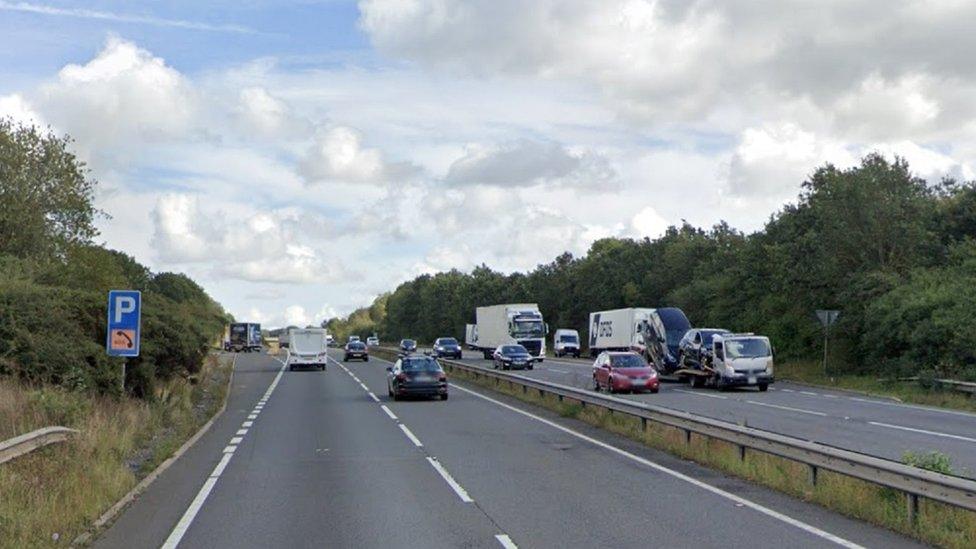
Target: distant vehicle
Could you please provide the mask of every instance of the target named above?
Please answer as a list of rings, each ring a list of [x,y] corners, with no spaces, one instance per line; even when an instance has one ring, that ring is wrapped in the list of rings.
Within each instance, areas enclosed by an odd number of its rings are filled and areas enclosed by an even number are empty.
[[[262,348],[262,340],[260,323],[234,323],[230,325],[230,339],[229,341],[231,350],[235,352],[259,352]]]
[[[545,355],[545,337],[549,330],[536,304],[504,304],[476,308],[476,323],[473,328],[466,329],[466,343],[474,350],[481,350],[485,359],[491,359],[494,351],[499,345],[521,345],[534,357],[541,361]]]
[[[331,334],[327,334],[326,337],[327,346],[331,346],[330,347],[335,345],[334,336]]]
[[[558,357],[569,355],[579,358],[581,353],[580,341],[578,331],[571,329],[556,329],[553,340],[553,347],[555,356]]]
[[[307,329],[292,329],[288,332],[290,345],[287,357],[287,363],[289,370],[305,367],[313,368],[325,371],[327,364],[327,355],[326,332],[323,328],[309,328]]]
[[[692,327],[683,312],[677,308],[630,308],[590,313],[589,347],[591,356],[595,356],[604,351],[634,351],[643,355],[659,373],[671,374],[680,367],[677,360],[678,345],[683,335]]]
[[[711,352],[712,346],[712,339],[714,335],[729,334],[729,330],[721,329],[699,328],[694,328],[687,331],[679,342],[677,356],[678,362],[681,368],[694,367],[698,367],[705,357]]]
[[[358,342],[360,341],[360,337],[357,335],[349,335],[348,338],[347,343],[350,342]]]
[[[223,350],[229,352],[232,350],[231,342],[229,340],[223,342]]]
[[[416,352],[417,348],[417,344],[415,340],[409,339],[402,339],[400,343],[399,348],[400,353],[405,354]]]
[[[635,352],[603,352],[596,359],[593,366],[593,374],[594,390],[599,391],[605,389],[608,393],[623,392],[644,392],[659,393],[660,383],[656,370],[650,366],[642,356]]]
[[[521,345],[516,344],[514,345],[502,345],[497,348],[492,355],[493,367],[496,369],[500,368],[504,370],[515,369],[533,369],[533,362],[541,359],[534,357]]]
[[[448,357],[456,359],[462,359],[462,350],[460,345],[456,339],[451,337],[446,337],[444,338],[439,338],[435,340],[432,351],[432,356],[439,358]]]
[[[348,361],[354,358],[360,359],[364,361],[369,361],[369,356],[368,349],[365,343],[358,341],[352,341],[347,343],[344,349],[344,353],[343,362]]]
[[[280,349],[285,349],[289,348],[291,339],[290,338],[290,333],[291,329],[288,329],[279,334],[278,339],[278,344]]]
[[[446,374],[436,360],[431,357],[422,355],[413,355],[399,358],[392,367],[387,368],[388,395],[397,401],[406,396],[438,396],[443,400],[448,400],[448,383]]]
[[[367,346],[379,346],[380,342],[378,337],[374,336],[371,336],[367,338],[366,342]]]
[[[727,334],[713,334],[710,353],[704,356],[703,362],[696,368],[686,368],[679,371],[679,375],[686,375],[695,387],[710,386],[723,390],[731,387],[754,386],[765,392],[774,381],[774,361],[772,347],[767,337],[750,334]]]

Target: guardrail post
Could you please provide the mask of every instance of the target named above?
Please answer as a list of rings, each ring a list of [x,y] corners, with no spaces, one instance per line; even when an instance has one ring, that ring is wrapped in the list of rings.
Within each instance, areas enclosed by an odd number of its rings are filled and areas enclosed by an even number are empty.
[[[647,418],[643,417],[641,417],[641,428],[642,432],[646,432],[647,428],[648,422]]]
[[[818,468],[813,465],[808,465],[809,480],[810,484],[815,487],[817,485],[818,475]]]
[[[539,396],[540,398],[544,398],[545,394],[545,391],[542,389],[538,389]]]
[[[740,445],[738,447],[738,452],[740,461],[745,461],[746,457],[746,446]]]
[[[559,402],[562,403],[564,398],[562,394],[558,394],[560,395],[557,395],[558,399]]]
[[[692,431],[688,429],[685,429],[684,432],[685,444],[687,445],[691,445]]]
[[[919,501],[919,495],[911,493],[906,493],[907,512],[909,524],[914,527],[917,526],[918,521]]]

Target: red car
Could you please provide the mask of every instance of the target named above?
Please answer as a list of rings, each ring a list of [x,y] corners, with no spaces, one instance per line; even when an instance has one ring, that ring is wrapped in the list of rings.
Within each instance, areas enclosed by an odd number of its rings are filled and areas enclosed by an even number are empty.
[[[593,366],[593,374],[594,388],[597,392],[605,388],[609,393],[622,392],[642,392],[659,393],[660,383],[657,373],[644,359],[641,355],[633,352],[603,352],[597,358]]]

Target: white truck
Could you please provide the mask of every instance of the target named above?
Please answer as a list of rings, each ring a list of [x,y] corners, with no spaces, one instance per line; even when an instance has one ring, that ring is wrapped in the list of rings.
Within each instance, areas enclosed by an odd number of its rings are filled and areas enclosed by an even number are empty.
[[[589,339],[588,344],[591,356],[595,357],[603,351],[629,351],[633,350],[643,353],[644,347],[644,333],[645,327],[654,310],[650,308],[627,308],[590,313],[589,322]]]
[[[306,367],[325,371],[327,364],[327,337],[326,330],[322,328],[307,328],[305,329],[289,329],[289,336],[290,344],[288,350],[287,363],[289,371]]]
[[[513,344],[520,344],[539,361],[543,360],[546,349],[545,338],[548,330],[537,304],[501,304],[476,308],[476,325],[468,325],[466,332],[466,343],[471,349],[482,351],[485,359],[490,359],[494,350],[500,345]]]
[[[581,345],[578,331],[573,329],[556,329],[553,339],[553,348],[555,357],[559,357],[571,355],[579,359],[581,352]]]
[[[713,335],[711,351],[701,363],[678,370],[679,376],[688,378],[694,387],[710,386],[723,390],[731,387],[754,386],[764,393],[774,381],[774,363],[773,350],[768,337],[747,333],[736,334],[730,333]]]

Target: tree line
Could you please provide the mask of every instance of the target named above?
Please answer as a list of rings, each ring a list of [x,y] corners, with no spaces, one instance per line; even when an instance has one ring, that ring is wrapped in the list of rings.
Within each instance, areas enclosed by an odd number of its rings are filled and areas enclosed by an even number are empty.
[[[694,325],[768,334],[782,357],[811,358],[821,351],[823,331],[815,316],[815,309],[838,309],[842,313],[832,329],[832,358],[849,371],[913,374],[925,369],[962,377],[976,377],[976,349],[971,343],[976,323],[976,184],[947,178],[934,185],[913,174],[904,158],[891,161],[872,153],[848,170],[825,164],[803,182],[798,200],[772,215],[762,230],[748,235],[722,222],[706,230],[683,223],[655,239],[606,238],[595,242],[582,258],[565,253],[531,271],[502,274],[482,265],[469,272],[453,271],[416,277],[347,317],[325,323],[339,336],[377,332],[385,340],[413,337],[426,342],[445,335],[463,338],[465,324],[473,322],[476,306],[512,302],[537,302],[551,328],[576,328],[585,338],[589,312],[627,307],[680,306]]]
[[[230,317],[198,284],[183,274],[166,272],[154,273],[126,254],[97,245],[96,220],[104,214],[93,205],[97,183],[71,149],[71,139],[33,126],[24,126],[0,118],[0,375],[16,377],[28,383],[54,384],[73,390],[114,393],[120,391],[121,359],[108,357],[105,352],[106,306],[108,289],[134,289],[143,291],[141,357],[127,359],[126,387],[131,394],[148,399],[154,397],[154,381],[175,376],[191,376],[198,371],[209,346],[219,338]]]

